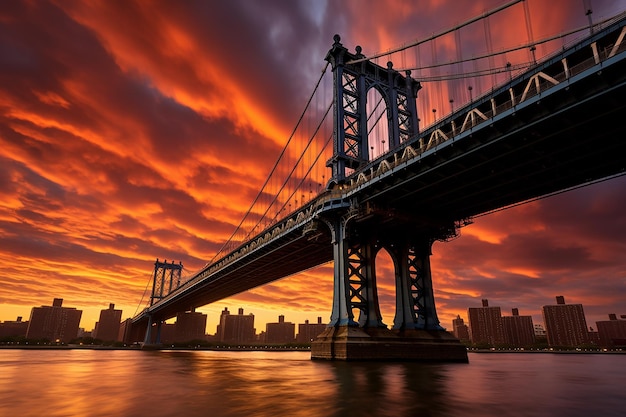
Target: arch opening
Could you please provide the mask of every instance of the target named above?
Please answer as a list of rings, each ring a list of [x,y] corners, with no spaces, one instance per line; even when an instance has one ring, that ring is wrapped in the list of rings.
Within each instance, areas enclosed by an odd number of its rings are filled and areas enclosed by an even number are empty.
[[[388,328],[392,327],[396,311],[396,296],[395,267],[391,256],[385,248],[381,248],[377,253],[375,259],[375,271],[378,300],[382,322],[387,325]]]
[[[370,161],[387,152],[389,148],[389,123],[390,117],[388,109],[388,104],[386,99],[376,87],[372,87],[367,92],[366,106],[367,122],[367,131],[368,155]]]

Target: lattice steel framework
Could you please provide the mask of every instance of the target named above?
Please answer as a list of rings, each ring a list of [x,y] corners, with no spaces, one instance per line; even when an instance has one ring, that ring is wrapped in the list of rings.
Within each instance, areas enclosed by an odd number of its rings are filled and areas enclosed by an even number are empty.
[[[368,133],[368,92],[373,88],[379,93],[384,103],[387,123],[387,137],[377,139],[387,142],[391,151],[419,133],[416,100],[421,84],[411,77],[410,70],[403,75],[394,69],[390,61],[386,68],[367,60],[357,45],[355,53],[349,52],[340,42],[340,37],[335,35],[333,45],[326,57],[333,69],[334,111],[334,130],[333,157],[326,163],[332,170],[332,178],[328,187],[340,186],[353,171],[357,171],[370,161],[369,149],[373,142]],[[350,230],[356,226],[349,226],[351,215],[327,222],[333,233],[335,270],[335,292],[331,325],[346,325],[366,327],[386,327],[382,322],[376,287],[375,266],[376,249],[371,240],[362,236],[349,238]],[[430,270],[425,270],[424,265],[429,262],[421,253],[404,251],[408,253],[396,253],[397,299],[396,325],[402,328],[437,328],[438,326],[430,282]],[[367,210],[354,201],[356,211]],[[358,323],[354,315],[358,310]]]
[[[396,297],[396,309],[393,328],[400,330],[418,329],[443,330],[440,325],[435,306],[430,264],[431,248],[435,238],[424,235],[403,234],[398,231],[398,236],[384,235],[372,225],[363,228],[354,223],[355,216],[347,216],[326,223],[331,229],[333,235],[335,272],[334,279],[333,309],[330,326],[387,327],[382,321],[379,304],[376,277],[376,255],[381,248],[385,248],[393,260],[395,273]]]
[[[394,69],[390,61],[385,68],[367,60],[361,60],[366,57],[361,54],[361,48],[357,45],[355,54],[350,53],[340,42],[340,36],[335,34],[333,46],[325,58],[333,67],[334,98],[334,143],[333,156],[326,164],[333,170],[331,184],[341,184],[348,174],[347,170],[356,170],[369,161],[369,142],[367,124],[367,92],[374,87],[383,97],[387,112],[389,149],[393,149],[403,142],[416,135],[419,130],[416,104],[417,92],[421,87],[420,83],[412,78],[408,70],[404,76]],[[352,63],[356,60],[361,62]]]
[[[352,239],[347,236],[348,223],[352,220],[355,213],[350,213],[342,218],[328,219],[323,219],[330,229],[333,237],[334,259],[334,279],[333,306],[330,326],[386,327],[382,322],[378,300],[376,285],[375,268],[376,249],[370,240],[360,238]],[[354,314],[355,310],[360,313],[356,321]]]
[[[376,284],[375,265],[376,250],[370,242],[365,242],[352,245],[347,248],[347,270],[349,285],[348,289],[349,293],[350,313],[357,309],[359,310],[358,324],[362,327],[384,327],[381,317],[378,300]]]
[[[398,329],[422,329],[441,330],[435,306],[430,265],[430,260],[432,240],[424,237],[421,242],[406,242],[402,244],[396,244],[387,249],[394,260],[396,272],[396,314],[393,328]]]
[[[175,264],[174,261],[167,263],[167,261],[161,262],[157,259],[155,265],[153,279],[152,293],[150,299],[150,305],[153,305],[157,301],[165,297],[174,289],[179,287],[181,279],[181,275],[183,267],[182,262]]]

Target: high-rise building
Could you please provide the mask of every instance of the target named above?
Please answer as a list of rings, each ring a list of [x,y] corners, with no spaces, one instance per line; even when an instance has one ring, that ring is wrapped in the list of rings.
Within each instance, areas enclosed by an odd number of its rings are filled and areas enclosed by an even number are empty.
[[[27,321],[22,321],[22,317],[18,316],[16,321],[5,321],[0,324],[0,338],[11,337],[25,337],[26,335],[29,322]]]
[[[531,316],[520,316],[518,308],[512,308],[512,316],[501,316],[504,335],[505,344],[515,347],[524,347],[533,345],[535,341],[535,337],[533,324]]]
[[[243,308],[239,308],[239,313],[236,315],[231,315],[226,307],[222,312],[220,318],[220,323],[217,327],[218,341],[226,343],[251,343],[255,341],[254,315],[252,314],[244,315]]]
[[[313,341],[320,334],[326,329],[327,325],[322,323],[322,317],[317,317],[317,323],[309,323],[309,320],[305,320],[305,323],[298,324],[298,333],[296,337],[296,342],[301,343],[309,343]]]
[[[278,323],[267,323],[266,326],[265,342],[268,343],[284,344],[289,343],[293,343],[295,338],[295,324],[290,322],[284,322],[284,316],[280,314]]]
[[[609,314],[609,320],[605,321],[597,321],[596,325],[598,332],[600,346],[609,348],[620,347],[626,347],[626,320],[622,319],[618,319],[616,314]],[[623,314],[621,318],[626,318]]]
[[[119,334],[122,312],[122,310],[116,310],[114,304],[110,302],[109,308],[100,312],[99,320],[96,324],[94,332],[94,338],[107,342],[120,340],[119,338]]]
[[[545,305],[542,310],[548,343],[551,346],[576,347],[590,342],[582,304],[565,304],[565,300],[563,296],[556,296],[557,305]]]
[[[52,306],[32,307],[31,314],[26,337],[30,339],[46,339],[52,342],[57,342],[66,343],[77,337],[82,311],[75,308],[62,307],[63,299],[55,298]]]
[[[456,318],[452,320],[453,335],[458,339],[462,341],[469,341],[470,339],[468,326],[465,324],[463,319],[458,314]]]
[[[204,340],[206,335],[206,329],[207,315],[199,312],[193,311],[178,313],[176,319],[175,340],[178,342],[186,342],[194,340]]]
[[[470,337],[473,344],[485,343],[491,345],[495,345],[504,343],[504,334],[502,324],[500,307],[489,307],[487,299],[482,299],[482,307],[478,308],[468,308],[469,328]]]

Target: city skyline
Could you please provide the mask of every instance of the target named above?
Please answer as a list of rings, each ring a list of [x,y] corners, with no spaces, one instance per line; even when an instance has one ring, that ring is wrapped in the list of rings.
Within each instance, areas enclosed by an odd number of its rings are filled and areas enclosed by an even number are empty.
[[[277,316],[264,322],[254,321],[257,317],[255,311],[248,311],[240,305],[235,313],[233,306],[224,306],[217,317],[210,320],[210,316],[207,316],[205,333],[210,336],[219,334],[219,327],[224,313],[229,314],[230,308],[234,310],[230,314],[235,317],[240,316],[252,316],[253,326],[257,336],[264,331],[267,324],[274,324],[283,321],[292,322],[297,325],[308,323],[326,325],[321,315],[314,317],[308,317],[301,321],[292,321],[281,312],[277,312]],[[539,324],[543,329],[546,324],[543,311],[546,306],[553,307],[560,303],[564,303],[564,296],[557,295],[540,306],[535,306],[535,310],[521,312],[523,316],[528,316],[532,318],[534,324]],[[466,306],[464,314],[458,314],[448,323],[442,321],[441,325],[450,333],[454,333],[454,322],[458,317],[462,320],[471,321],[470,310],[479,311],[488,306],[488,300],[483,298],[474,304]],[[597,332],[596,321],[605,321],[610,317],[619,317],[624,319],[626,315],[621,312],[608,312],[594,321],[587,320],[587,330]],[[519,308],[514,307],[507,309],[493,303],[491,309],[497,309],[497,317],[512,317],[520,314]],[[112,314],[115,310],[121,318],[120,323],[132,317],[115,308],[115,303],[108,303],[108,308],[102,308],[99,314],[102,319],[102,313]],[[7,318],[0,317],[0,323],[17,321],[27,322],[30,314]],[[79,327],[86,332],[94,332],[98,326],[98,320],[90,327]],[[51,307],[45,304],[40,306],[32,306],[31,311]],[[68,308],[77,310],[82,313],[81,306],[68,306]],[[63,298],[55,298],[52,304],[64,302]],[[177,317],[173,317],[166,322],[172,324],[177,321]],[[583,317],[588,317],[587,313],[583,313]],[[216,325],[211,327],[214,321]],[[571,306],[572,302],[567,304]]]
[[[268,2],[261,8],[255,3],[232,2],[182,7],[165,2],[146,7],[136,4],[63,2],[10,2],[0,5],[2,58],[0,73],[0,255],[6,270],[0,283],[0,318],[12,320],[60,295],[68,306],[83,306],[82,328],[91,327],[102,308],[112,301],[129,317],[138,310],[156,258],[183,263],[188,273],[198,270],[216,253],[233,230],[261,186],[305,103],[336,32],[351,51],[359,44],[368,55],[442,30],[503,3],[499,1],[474,2],[466,8],[451,7],[452,1],[425,2],[418,8],[399,2]],[[450,329],[450,321],[476,300],[487,298],[507,312],[516,307],[526,314],[564,292],[571,302],[584,304],[590,323],[626,311],[623,296],[626,291],[626,192],[624,177],[477,218],[453,242],[435,243],[431,262],[436,305],[442,325]],[[282,312],[297,323],[320,316],[329,321],[332,295],[332,265],[326,265],[197,309],[209,316],[207,327],[216,325],[223,306],[243,306],[268,323]],[[546,3],[527,0],[535,39],[586,23],[585,4],[591,4],[596,22],[626,9],[626,1],[579,1],[574,8],[565,0]],[[519,4],[504,21],[490,20],[494,43],[525,44],[530,34]],[[378,272],[383,322],[393,325],[394,288],[388,254],[382,254]],[[417,103],[429,98],[429,84],[425,82]],[[485,41],[476,36],[475,51],[480,52]]]

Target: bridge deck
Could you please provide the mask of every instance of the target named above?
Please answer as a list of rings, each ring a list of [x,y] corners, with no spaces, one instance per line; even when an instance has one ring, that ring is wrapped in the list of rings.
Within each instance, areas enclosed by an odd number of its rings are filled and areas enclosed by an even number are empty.
[[[354,190],[363,195],[362,202],[371,201],[377,204],[395,207],[429,218],[459,219],[472,216],[626,171],[626,124],[623,119],[626,109],[626,61],[622,59],[575,82],[553,87],[549,94],[538,96],[499,115],[452,140],[443,143],[405,166],[389,171],[367,184],[367,188]]]

